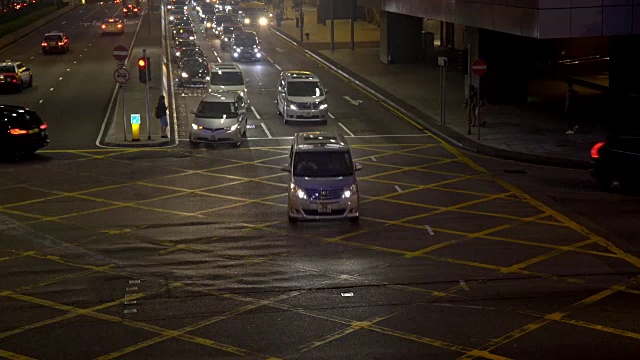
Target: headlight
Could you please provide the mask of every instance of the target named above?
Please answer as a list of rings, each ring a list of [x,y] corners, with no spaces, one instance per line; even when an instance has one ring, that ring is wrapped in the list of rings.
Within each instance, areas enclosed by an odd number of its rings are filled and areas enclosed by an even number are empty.
[[[267,25],[267,19],[263,17],[262,16],[259,20],[259,24],[265,26],[263,25]]]
[[[343,198],[349,198],[353,196],[357,193],[357,186],[358,185],[354,184],[349,187],[350,188],[345,188],[343,194]]]
[[[291,108],[289,109],[296,110],[298,109],[296,105],[296,104],[291,103],[289,106]]]
[[[239,55],[239,53],[238,52],[234,52],[233,55],[234,57],[238,57]]]
[[[189,76],[186,72],[182,72],[181,75],[183,78],[188,78]]]
[[[193,36],[189,36],[190,41],[191,40],[195,40],[195,37]]]
[[[250,24],[251,20],[249,18],[245,18],[244,20],[244,24]]]
[[[225,42],[230,40],[228,39],[230,38],[226,38],[225,36],[224,40]]]
[[[174,20],[174,16],[170,16],[170,20],[173,21]]]
[[[212,27],[212,23],[208,22],[206,25],[206,27],[211,28]]]
[[[255,47],[257,48],[254,48],[254,52],[257,52],[255,53],[259,52],[259,48]]]
[[[181,53],[179,52],[181,51],[177,51],[176,53],[176,57],[177,55],[179,57]]]
[[[328,104],[326,103],[321,103],[319,107],[320,110],[326,109],[328,106]]]
[[[192,129],[194,130],[198,130],[203,128],[204,127],[194,124],[192,124]]]
[[[301,188],[292,183],[290,184],[291,192],[296,194],[300,199],[306,199],[307,197],[307,196],[304,190]]]
[[[233,131],[237,130],[237,129],[239,125],[237,124],[235,124],[228,128],[229,131]]]

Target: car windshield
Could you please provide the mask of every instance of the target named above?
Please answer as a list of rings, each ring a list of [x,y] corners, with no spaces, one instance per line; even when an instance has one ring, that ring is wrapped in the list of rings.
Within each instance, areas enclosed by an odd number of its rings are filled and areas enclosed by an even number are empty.
[[[324,95],[324,91],[321,86],[319,82],[309,81],[289,81],[287,88],[287,93],[289,96],[306,97],[316,97]]]
[[[44,40],[47,41],[60,41],[62,40],[62,36],[60,35],[45,35]]]
[[[38,126],[43,123],[41,119],[34,111],[26,110],[11,109],[4,108],[0,110],[0,123],[4,122],[10,126],[30,127],[34,127]]]
[[[186,21],[176,21],[175,24],[175,26],[180,27],[190,27],[193,25],[190,22]]]
[[[233,20],[231,16],[227,15],[219,15],[215,16],[215,21],[218,25],[219,24],[227,22],[232,22]]]
[[[203,59],[197,58],[190,58],[185,60],[183,64],[184,67],[187,68],[194,70],[199,69],[205,69],[208,67],[208,63]]]
[[[191,48],[187,48],[182,51],[181,55],[185,58],[205,58],[204,54],[201,49]]]
[[[258,8],[248,8],[250,9],[246,9],[245,12],[246,16],[251,18],[255,18],[263,16],[266,16],[266,10]]]
[[[257,37],[253,34],[235,34],[234,37],[234,41],[235,45],[239,46],[248,47],[253,46],[258,44]]]
[[[350,154],[346,151],[308,151],[306,152],[297,152],[294,158],[293,165],[293,175],[297,177],[321,178],[324,177],[343,177],[353,175],[353,167]]]
[[[232,71],[226,72],[219,71],[215,72],[215,71],[211,73],[210,80],[211,85],[231,86],[235,86],[244,85],[244,80],[241,72]]]
[[[0,73],[11,73],[15,72],[15,69],[13,65],[0,65]]]
[[[233,27],[232,26],[228,27],[223,27],[223,33],[226,34],[233,34],[237,29],[237,27]]]
[[[196,113],[196,117],[211,118],[233,118],[237,117],[237,110],[235,102],[210,102],[204,101],[200,103],[200,104]]]

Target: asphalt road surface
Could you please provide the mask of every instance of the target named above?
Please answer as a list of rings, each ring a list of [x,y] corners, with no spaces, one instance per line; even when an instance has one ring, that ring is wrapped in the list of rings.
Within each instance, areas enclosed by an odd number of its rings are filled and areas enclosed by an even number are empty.
[[[93,147],[112,88],[111,73],[101,66],[104,49],[74,45],[83,35],[89,45],[93,36],[70,31],[74,50],[85,56],[76,64],[106,81],[93,96],[83,95],[81,89],[65,88],[66,75],[51,93],[34,87],[47,104],[58,98],[61,109],[39,106],[28,96],[16,95],[53,119],[50,123],[58,128],[59,146],[41,152],[32,159],[0,162],[0,356],[10,358],[77,359],[100,358],[163,359],[254,358],[394,359],[401,358],[573,359],[636,358],[640,347],[638,258],[633,219],[622,219],[638,212],[637,197],[596,192],[584,173],[510,163],[463,153],[409,123],[342,78],[315,62],[268,30],[260,31],[263,51],[270,60],[240,65],[248,76],[253,110],[247,142],[239,149],[228,146],[190,148],[184,140],[178,147],[155,149],[97,149]],[[286,212],[287,177],[281,170],[294,132],[319,129],[345,133],[363,170],[359,174],[362,218],[356,226],[347,221],[287,223]],[[333,118],[325,125],[285,125],[275,111],[275,82],[280,69],[305,69],[317,72],[330,92],[328,101]],[[199,97],[177,90],[180,137],[185,138],[191,117],[186,111],[196,105]],[[219,40],[198,36],[210,59],[229,60],[229,54],[219,49]],[[55,81],[54,67],[40,69],[35,75]],[[74,111],[74,118],[54,117],[61,111]],[[77,22],[87,12],[70,14]],[[343,96],[364,101],[355,106]],[[78,137],[78,125],[89,135]],[[90,97],[98,110],[91,113]]]

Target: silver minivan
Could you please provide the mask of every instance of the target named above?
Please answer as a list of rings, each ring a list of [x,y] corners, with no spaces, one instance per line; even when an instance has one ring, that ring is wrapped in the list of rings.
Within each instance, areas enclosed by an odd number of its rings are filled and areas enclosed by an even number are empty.
[[[209,94],[202,99],[197,109],[191,112],[195,115],[189,137],[189,141],[192,147],[196,147],[201,143],[230,143],[240,146],[246,133],[247,125],[247,104],[243,96],[237,92],[228,91]]]
[[[295,134],[290,152],[289,162],[281,168],[290,173],[288,197],[288,217],[290,222],[295,222],[302,219],[316,220],[321,219],[335,219],[348,218],[353,222],[357,222],[359,218],[359,194],[357,181],[355,173],[362,168],[359,163],[353,163],[350,149],[343,135],[325,132],[308,132]]]
[[[277,101],[277,109],[279,114],[282,115],[285,123],[289,121],[317,121],[326,123],[329,110],[326,100],[326,91],[317,76],[307,71],[284,71],[281,74],[278,86]]]
[[[244,76],[242,71],[238,65],[234,63],[211,63],[211,73],[209,79],[209,92],[237,91],[242,95],[246,102],[249,103],[249,99],[246,86],[248,81]]]

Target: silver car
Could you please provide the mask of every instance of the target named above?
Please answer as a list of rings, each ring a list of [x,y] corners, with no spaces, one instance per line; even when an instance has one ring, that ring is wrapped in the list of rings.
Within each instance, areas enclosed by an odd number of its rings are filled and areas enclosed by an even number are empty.
[[[281,73],[280,80],[278,85],[277,104],[278,113],[283,116],[284,122],[293,121],[318,121],[326,123],[328,114],[328,105],[326,101],[326,95],[327,91],[322,85],[318,77],[310,72],[302,71],[286,71]]]
[[[237,92],[220,92],[206,95],[201,101],[197,110],[191,112],[195,115],[189,137],[189,141],[192,147],[196,147],[201,143],[231,143],[237,146],[241,145],[247,129],[247,105],[245,99]]]
[[[290,161],[281,168],[290,173],[288,200],[288,217],[290,222],[295,222],[301,219],[308,219],[312,220],[349,218],[351,222],[357,222],[359,218],[359,197],[358,186],[355,172],[362,168],[358,163],[353,164],[350,149],[343,135],[323,132],[308,132],[296,134],[290,151]]]

